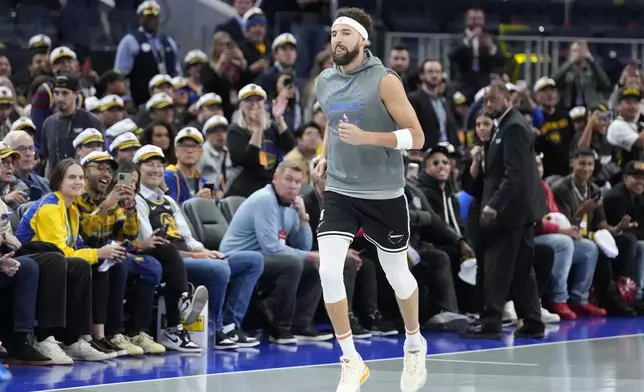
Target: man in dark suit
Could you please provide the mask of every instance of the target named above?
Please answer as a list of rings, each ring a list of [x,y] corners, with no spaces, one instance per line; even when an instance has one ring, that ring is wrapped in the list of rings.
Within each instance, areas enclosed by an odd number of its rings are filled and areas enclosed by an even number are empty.
[[[458,138],[458,127],[452,113],[447,106],[438,92],[440,85],[443,81],[443,69],[441,64],[438,60],[426,59],[422,64],[419,71],[422,75],[422,87],[408,95],[410,101],[416,113],[425,135],[425,143],[423,147],[424,151],[436,145],[440,142],[448,142],[458,149],[460,142]]]
[[[518,110],[513,109],[509,99],[509,94],[502,83],[494,83],[485,89],[485,106],[495,119],[495,128],[485,157],[485,173],[482,198],[481,224],[484,229],[486,238],[484,281],[484,308],[479,321],[468,328],[462,336],[477,338],[500,338],[502,334],[502,313],[511,287],[516,288],[513,295],[518,317],[525,323],[515,334],[521,337],[544,338],[544,327],[541,316],[536,277],[533,269],[535,224],[539,219],[540,212],[538,201],[544,199],[535,160],[534,139],[529,125]]]
[[[451,78],[459,83],[459,89],[471,103],[476,92],[490,82],[490,74],[495,73],[501,73],[505,64],[505,58],[501,50],[494,42],[491,35],[484,30],[485,20],[484,12],[480,9],[472,8],[467,11],[465,20],[466,28],[461,42],[458,43],[449,55],[452,73]]]

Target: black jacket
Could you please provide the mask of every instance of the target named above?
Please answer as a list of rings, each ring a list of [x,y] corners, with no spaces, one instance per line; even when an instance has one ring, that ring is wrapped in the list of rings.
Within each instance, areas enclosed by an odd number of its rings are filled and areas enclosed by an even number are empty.
[[[268,164],[265,167],[260,164],[260,155],[261,149],[255,146],[249,144],[252,134],[250,130],[241,127],[235,124],[231,124],[228,129],[227,138],[227,145],[231,160],[233,166],[242,168],[241,172],[228,187],[226,196],[236,195],[237,196],[249,197],[252,193],[270,183],[275,170],[281,159],[267,150],[266,152]],[[272,125],[264,131],[264,146],[270,141],[275,145],[271,147],[281,150],[282,156],[294,148],[297,143],[291,131],[287,130],[280,133],[276,126]]]
[[[232,17],[216,27],[215,32],[222,31],[227,32],[231,37],[234,42],[239,42],[245,40],[245,32],[242,28],[236,17]]]
[[[425,136],[425,142],[422,150],[427,150],[440,142],[440,128],[437,116],[431,101],[431,96],[423,89],[421,88],[408,95],[409,100],[413,107],[416,113]],[[458,138],[458,126],[448,106],[443,103],[444,109],[446,113],[446,131],[448,140],[453,146],[457,147],[461,144]]]
[[[448,183],[446,185],[444,190],[440,188],[438,181],[424,172],[422,172],[419,177],[419,182],[417,185],[426,197],[433,210],[442,218],[442,220],[452,227],[458,226],[461,234],[464,235],[465,231],[465,228],[460,217],[460,207],[458,199],[452,191]],[[445,213],[446,209],[445,201],[447,201],[447,208],[448,214]],[[452,211],[449,211],[450,201],[451,205]],[[443,197],[443,192],[445,195],[445,200]]]
[[[627,232],[631,232],[637,236],[638,240],[644,240],[644,195],[635,196],[631,194],[624,184],[619,184],[608,191],[605,195],[603,201],[604,210],[607,223],[614,226],[618,224],[625,215],[629,215],[633,222],[638,222],[638,227],[623,230]]]
[[[485,155],[485,166],[483,190],[481,200],[481,207],[489,206],[497,211],[497,216],[489,225],[493,227],[515,227],[537,222],[540,218],[539,211],[544,210],[538,206],[545,203],[545,198],[537,169],[533,135],[530,126],[517,109],[511,109],[499,119],[498,131],[493,135]]]
[[[410,245],[415,248],[419,247],[421,242],[435,243],[459,244],[461,237],[444,222],[432,208],[421,190],[410,184],[405,185],[405,195],[408,201],[410,220]]]

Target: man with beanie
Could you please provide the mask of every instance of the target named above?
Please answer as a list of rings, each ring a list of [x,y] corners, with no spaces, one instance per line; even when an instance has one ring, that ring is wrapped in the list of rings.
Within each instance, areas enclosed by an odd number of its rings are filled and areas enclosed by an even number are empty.
[[[248,64],[248,70],[255,76],[261,74],[270,64],[270,51],[269,53],[270,44],[267,38],[267,26],[266,16],[261,9],[254,7],[245,13],[244,16],[246,39],[238,44]]]
[[[178,48],[176,42],[168,36],[159,33],[160,16],[160,6],[156,1],[146,0],[137,9],[140,26],[138,30],[130,34],[125,35],[118,45],[115,61],[114,68],[130,80],[130,92],[135,106],[143,104],[150,98],[148,83],[156,74],[167,74],[172,77],[182,75],[181,64],[178,57]]]
[[[97,117],[76,105],[76,99],[79,88],[79,79],[75,76],[67,74],[57,76],[53,84],[53,99],[58,110],[44,121],[40,134],[36,133],[36,139],[41,139],[40,156],[46,164],[45,176],[47,176],[60,160],[76,156],[76,150],[73,144],[74,139],[84,130],[88,128],[103,129],[103,125]]]

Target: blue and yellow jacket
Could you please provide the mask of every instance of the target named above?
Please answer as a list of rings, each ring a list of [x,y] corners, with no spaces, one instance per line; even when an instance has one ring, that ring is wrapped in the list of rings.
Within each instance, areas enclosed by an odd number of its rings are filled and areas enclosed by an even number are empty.
[[[80,220],[81,234],[88,246],[99,248],[110,243],[114,240],[121,242],[125,240],[135,241],[139,232],[139,220],[136,211],[128,212],[123,208],[116,206],[105,212],[99,210],[99,206],[91,197],[86,190],[82,195],[77,198],[74,204],[78,209],[80,214]]]
[[[79,232],[80,226],[80,214],[75,204],[66,209],[62,195],[58,191],[46,195],[34,204],[23,217],[15,234],[21,243],[32,241],[41,241],[51,243],[59,247],[67,257],[77,257],[85,260],[92,264],[98,263],[98,256],[97,249],[85,248]]]
[[[180,206],[186,201],[193,197],[195,193],[191,191],[185,178],[175,165],[170,165],[166,167],[164,174],[165,183],[167,187],[166,194],[176,201],[179,206]],[[201,185],[203,183],[198,171],[195,173],[195,177]]]

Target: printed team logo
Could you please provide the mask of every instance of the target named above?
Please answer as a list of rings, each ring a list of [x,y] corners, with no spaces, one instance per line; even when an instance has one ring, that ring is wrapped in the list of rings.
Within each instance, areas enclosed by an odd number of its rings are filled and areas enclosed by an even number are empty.
[[[389,242],[395,245],[398,244],[402,243],[406,238],[406,234],[396,234],[392,231],[389,232],[388,237]]]
[[[342,121],[346,122],[350,122],[348,117],[346,113],[343,113],[342,117]]]

